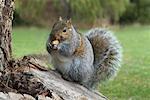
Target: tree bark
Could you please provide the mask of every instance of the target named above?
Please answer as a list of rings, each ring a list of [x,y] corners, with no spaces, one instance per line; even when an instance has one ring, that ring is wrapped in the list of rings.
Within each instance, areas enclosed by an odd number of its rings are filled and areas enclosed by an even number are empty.
[[[13,0],[0,0],[0,71],[3,71],[6,67],[7,65],[8,67],[8,63],[11,58],[11,52],[12,54],[11,45],[11,39],[12,27],[13,11],[13,2],[14,4]]]

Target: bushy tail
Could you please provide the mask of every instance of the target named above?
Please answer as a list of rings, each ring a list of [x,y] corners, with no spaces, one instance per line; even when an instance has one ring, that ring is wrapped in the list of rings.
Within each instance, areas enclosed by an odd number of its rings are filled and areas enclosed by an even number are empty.
[[[94,66],[96,70],[95,69],[95,74],[93,79],[96,79],[93,81],[97,82],[100,82],[104,80],[109,79],[114,76],[115,76],[120,66],[120,65],[122,58],[122,52],[121,47],[118,41],[114,35],[109,31],[105,29],[95,28],[96,29],[92,29],[88,32],[87,37],[91,43],[93,48],[94,56]]]

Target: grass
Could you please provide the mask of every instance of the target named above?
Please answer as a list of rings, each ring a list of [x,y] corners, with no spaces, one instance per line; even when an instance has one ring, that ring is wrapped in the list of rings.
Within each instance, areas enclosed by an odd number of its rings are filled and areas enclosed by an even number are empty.
[[[124,28],[116,29],[114,30],[118,38],[122,44],[123,46],[123,53],[124,57],[122,67],[116,78],[112,81],[107,82],[100,85],[99,89],[101,93],[105,95],[112,100],[149,100],[150,98],[150,26],[129,26]],[[24,55],[35,53],[41,53],[46,52],[45,47],[45,43],[48,36],[49,30],[47,29],[35,28],[31,27],[33,28],[14,28],[13,35],[13,56],[18,57],[20,57]]]
[[[20,57],[24,55],[32,54],[36,54],[46,52],[46,41],[48,37],[49,32],[50,33],[48,29],[37,28],[33,27],[21,27],[17,28],[13,28],[13,36],[12,34],[13,41],[12,39],[13,43],[12,42],[13,56],[16,57]]]

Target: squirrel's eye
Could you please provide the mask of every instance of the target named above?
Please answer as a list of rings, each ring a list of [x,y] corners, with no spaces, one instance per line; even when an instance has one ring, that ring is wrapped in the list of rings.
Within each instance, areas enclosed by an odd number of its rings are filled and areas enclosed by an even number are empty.
[[[66,29],[64,29],[63,32],[66,32]]]

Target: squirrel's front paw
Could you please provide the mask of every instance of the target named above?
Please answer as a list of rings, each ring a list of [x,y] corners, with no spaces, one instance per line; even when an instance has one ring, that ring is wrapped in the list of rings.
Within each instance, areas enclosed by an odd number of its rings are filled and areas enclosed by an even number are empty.
[[[58,50],[58,44],[54,42],[47,42],[46,47],[48,52],[51,53],[53,51]]]
[[[52,50],[52,45],[51,44],[47,42],[46,47],[47,50],[50,54],[51,52],[53,49]]]

